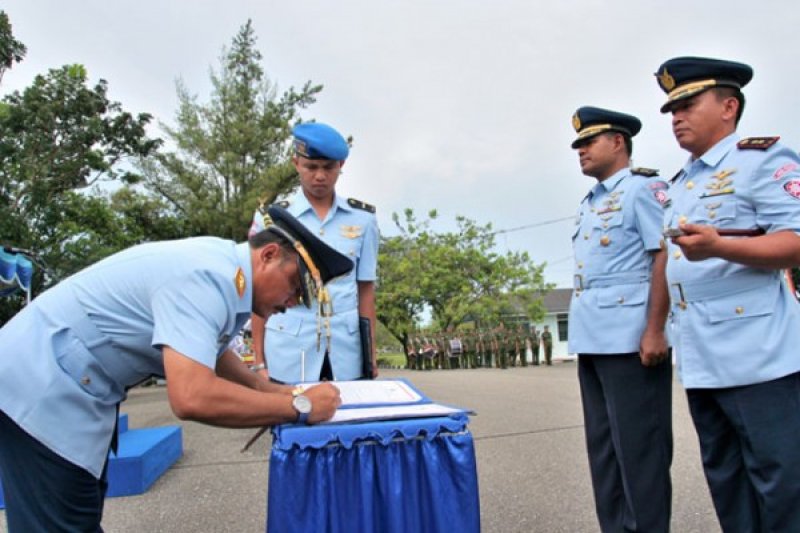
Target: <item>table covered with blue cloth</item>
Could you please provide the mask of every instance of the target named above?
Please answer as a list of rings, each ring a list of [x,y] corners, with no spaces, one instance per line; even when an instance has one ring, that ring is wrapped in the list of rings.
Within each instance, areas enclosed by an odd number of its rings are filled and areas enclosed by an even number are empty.
[[[268,533],[297,532],[384,532],[388,533],[429,532],[467,533],[480,531],[479,500],[474,446],[466,413],[445,417],[417,418],[360,423],[307,426],[292,424],[274,428],[269,473],[267,528]]]

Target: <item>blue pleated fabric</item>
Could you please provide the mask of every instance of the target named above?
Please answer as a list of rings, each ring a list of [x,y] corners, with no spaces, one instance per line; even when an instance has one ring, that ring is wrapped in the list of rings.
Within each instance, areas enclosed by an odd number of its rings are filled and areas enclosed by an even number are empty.
[[[359,424],[301,427],[292,425],[275,428],[270,462],[267,529],[269,533],[327,532],[334,533],[375,532],[387,533],[432,532],[480,532],[479,498],[473,438],[467,427],[467,415],[458,416],[385,421]]]

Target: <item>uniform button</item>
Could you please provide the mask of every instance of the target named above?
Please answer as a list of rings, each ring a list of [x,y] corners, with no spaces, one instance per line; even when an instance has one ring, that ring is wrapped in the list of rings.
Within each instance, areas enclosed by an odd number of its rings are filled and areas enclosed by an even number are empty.
[[[599,243],[600,241],[601,246],[608,246],[610,243],[611,242],[609,237],[607,235],[603,235],[600,239]]]
[[[324,229],[322,228],[320,228],[319,233],[319,235],[324,235]]]
[[[678,250],[676,250],[673,255],[673,256],[675,259],[679,259],[682,257],[682,253]]]
[[[744,311],[743,307],[739,306],[735,309],[736,314],[737,314],[741,315]]]
[[[685,310],[687,307],[687,303],[682,301],[678,303],[678,307],[682,310]]]
[[[716,217],[716,211],[712,211],[714,210],[710,211],[709,212],[708,214],[710,219],[715,219]]]
[[[608,228],[608,223],[604,223],[602,226],[604,229],[607,228]]]
[[[588,240],[590,236],[589,234],[585,234],[584,236],[584,240]]]
[[[584,266],[582,262],[579,262],[577,265],[577,266],[580,270],[581,267],[582,269],[583,267]]]
[[[87,385],[91,384],[91,380],[89,376],[83,376],[80,381],[82,385],[86,386]]]
[[[624,303],[624,297],[619,297],[617,301],[620,304]]]
[[[692,181],[688,181],[686,184],[686,188],[690,190],[694,188],[695,185],[694,184]]]
[[[688,217],[685,215],[681,215],[678,219],[679,224],[684,224],[688,221]]]

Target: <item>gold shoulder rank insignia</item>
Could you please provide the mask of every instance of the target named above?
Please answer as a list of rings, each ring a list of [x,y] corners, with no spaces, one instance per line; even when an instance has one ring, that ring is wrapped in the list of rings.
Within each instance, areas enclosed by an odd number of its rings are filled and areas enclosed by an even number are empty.
[[[241,299],[244,296],[246,288],[246,279],[243,270],[239,267],[236,272],[234,279],[234,283],[238,295]]]
[[[376,212],[375,206],[366,203],[359,200],[352,198],[347,199],[348,204],[352,207],[372,213]]]
[[[643,167],[635,167],[631,169],[631,173],[637,175],[648,177],[653,177],[659,175],[659,171],[656,169],[647,168]]]
[[[773,137],[750,137],[742,139],[737,143],[737,148],[743,150],[747,149],[766,150],[775,144],[780,138],[778,135]]]

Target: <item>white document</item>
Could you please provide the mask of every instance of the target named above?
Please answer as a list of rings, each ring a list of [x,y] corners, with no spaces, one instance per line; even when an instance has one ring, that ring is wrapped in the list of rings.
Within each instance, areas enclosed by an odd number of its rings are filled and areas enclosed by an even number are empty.
[[[375,420],[381,420],[445,416],[452,414],[465,412],[464,410],[433,403],[422,404],[402,405],[382,407],[339,409],[330,420],[319,424],[330,424],[356,422]]]
[[[398,380],[358,380],[356,381],[338,381],[332,383],[340,390],[343,407],[362,405],[387,405],[406,404],[419,402],[424,399],[411,387],[405,382]],[[311,384],[304,384],[305,388],[310,388]]]

